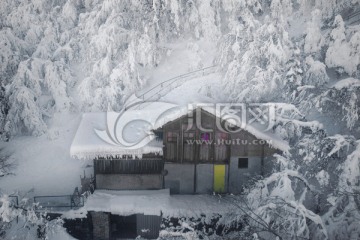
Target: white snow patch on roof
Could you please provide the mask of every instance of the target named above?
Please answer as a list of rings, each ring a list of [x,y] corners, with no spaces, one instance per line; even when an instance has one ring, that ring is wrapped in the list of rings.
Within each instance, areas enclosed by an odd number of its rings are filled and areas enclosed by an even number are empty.
[[[149,130],[151,130],[159,114],[163,113],[164,108],[158,107],[158,109],[138,110],[132,110],[126,111],[122,114],[113,112],[105,113],[87,113],[83,114],[82,119],[71,146],[70,153],[72,157],[83,159],[93,159],[96,157],[104,157],[120,155],[130,155],[140,157],[144,154],[149,153],[156,153],[160,155],[162,154],[162,142],[156,141],[153,135],[149,135]],[[139,140],[147,144],[140,145],[132,144],[137,142]],[[129,145],[124,144],[129,142]]]

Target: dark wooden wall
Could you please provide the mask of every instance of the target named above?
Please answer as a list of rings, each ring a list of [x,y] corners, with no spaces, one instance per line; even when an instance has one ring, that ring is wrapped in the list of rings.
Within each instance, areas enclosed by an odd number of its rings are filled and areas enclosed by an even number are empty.
[[[161,174],[164,168],[164,161],[161,159],[153,160],[155,159],[146,159],[138,160],[140,159],[122,160],[116,160],[98,159],[94,161],[94,168],[95,174]]]
[[[269,156],[278,151],[246,131],[241,131],[234,133],[224,132],[216,127],[216,117],[208,112],[201,110],[201,127],[213,130],[210,134],[210,139],[213,140],[212,144],[192,144],[194,145],[187,144],[187,139],[190,139],[192,133],[195,140],[201,140],[201,135],[203,132],[196,126],[196,114],[195,109],[192,116],[193,122],[193,127],[189,130],[187,129],[188,123],[188,117],[187,115],[168,123],[161,128],[164,145],[164,159],[166,162],[189,163],[228,163],[230,156],[258,156],[260,157]],[[219,138],[224,138],[228,144],[220,145],[217,144]],[[242,144],[232,144],[231,141],[238,139],[242,140]],[[252,144],[253,140],[257,140],[259,144]]]
[[[197,126],[195,112],[193,115],[193,127],[188,130],[188,115],[184,116],[163,126],[164,157],[165,161],[171,162],[194,163],[225,163],[229,161],[230,155],[230,146],[216,144],[221,132],[216,127],[216,118],[211,114],[201,110],[201,126],[206,129],[211,129],[212,132],[207,133],[200,130]],[[187,140],[201,140],[201,134],[209,134],[209,144],[204,143],[202,144],[188,144]],[[230,139],[230,135],[225,133],[226,140]]]

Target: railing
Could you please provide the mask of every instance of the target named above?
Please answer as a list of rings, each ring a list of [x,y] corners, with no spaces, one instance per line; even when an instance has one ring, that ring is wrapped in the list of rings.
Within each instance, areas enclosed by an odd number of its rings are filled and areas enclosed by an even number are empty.
[[[145,92],[139,95],[138,98],[142,100],[140,102],[138,101],[127,104],[125,108],[125,110],[129,109],[136,105],[140,106],[139,103],[144,103],[158,100],[159,99],[170,91],[179,86],[190,79],[201,76],[203,76],[207,75],[216,71],[216,65],[212,66],[201,69],[177,76],[164,81],[154,86]]]
[[[36,196],[33,198],[33,202],[39,204],[36,208],[37,211],[60,211],[64,210],[77,209],[84,206],[85,197],[82,195],[60,195],[58,196]],[[17,196],[12,195],[8,196],[10,202],[12,206],[17,207],[19,207],[19,200],[18,196]]]
[[[214,72],[216,69],[215,70],[216,65],[212,66],[201,69],[184,74],[171,78],[156,85],[138,97],[144,101],[151,101],[159,99],[157,98],[156,98],[164,89],[168,89],[169,87],[174,86],[175,82],[177,87],[178,86],[183,83],[183,80],[187,80],[196,76],[203,76]]]
[[[80,195],[61,195],[57,196],[35,196],[34,199],[34,203],[38,203],[39,205],[38,210],[44,210],[57,211],[73,209],[77,209],[84,206],[84,196]]]

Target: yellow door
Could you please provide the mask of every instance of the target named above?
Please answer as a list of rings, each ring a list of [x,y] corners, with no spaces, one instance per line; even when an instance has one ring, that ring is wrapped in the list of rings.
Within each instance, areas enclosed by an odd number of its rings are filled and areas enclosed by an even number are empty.
[[[225,165],[214,165],[214,192],[219,193],[224,193],[225,191],[225,172],[226,170]]]

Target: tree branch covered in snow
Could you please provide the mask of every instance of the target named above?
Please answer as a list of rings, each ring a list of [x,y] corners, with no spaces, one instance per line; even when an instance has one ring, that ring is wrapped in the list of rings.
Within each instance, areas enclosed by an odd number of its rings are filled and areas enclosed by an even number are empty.
[[[24,199],[20,201],[18,206],[14,201],[12,201],[8,195],[2,195],[0,199],[0,215],[1,235],[6,239],[33,239],[37,238],[44,239],[50,239],[49,237],[57,231],[61,230],[63,222],[61,219],[57,219],[50,221],[47,219],[46,214],[42,213],[36,212],[36,205],[28,203],[28,199]]]
[[[0,177],[3,177],[8,175],[12,175],[15,167],[15,165],[9,154],[5,154],[4,151],[4,149],[0,149]]]

